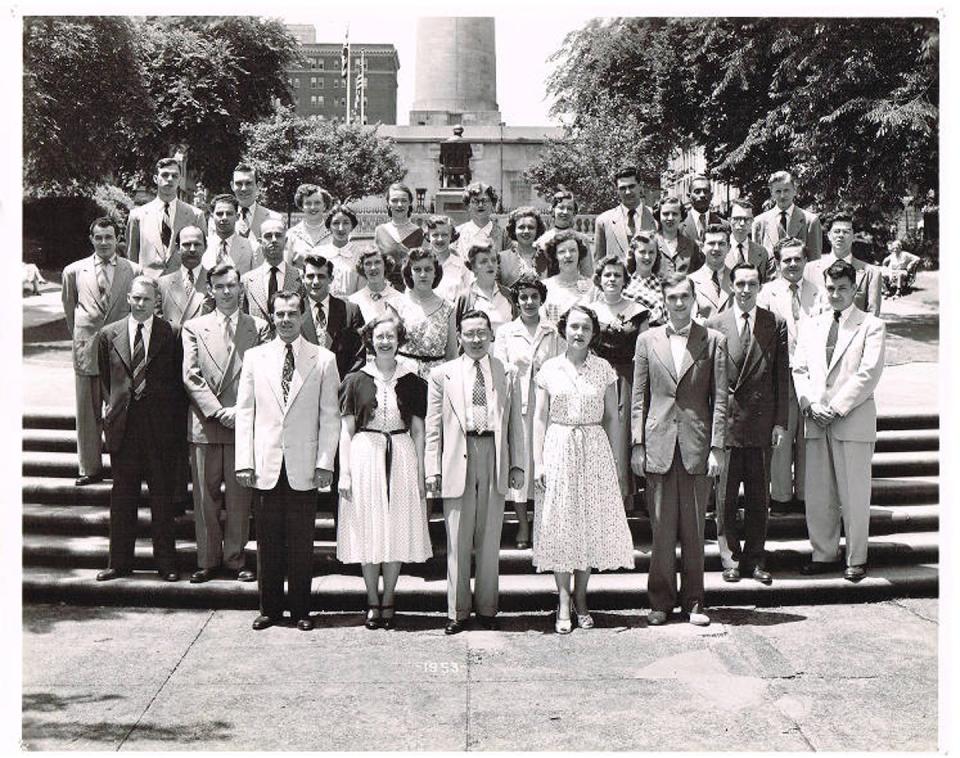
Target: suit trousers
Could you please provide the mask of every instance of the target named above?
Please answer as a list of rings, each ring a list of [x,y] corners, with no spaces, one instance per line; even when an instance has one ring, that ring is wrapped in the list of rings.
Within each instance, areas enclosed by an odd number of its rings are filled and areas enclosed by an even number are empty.
[[[647,473],[647,502],[653,536],[648,583],[648,596],[651,610],[670,612],[676,607],[678,599],[676,583],[676,546],[679,538],[681,550],[681,570],[679,600],[682,610],[689,611],[694,604],[702,604],[704,592],[704,519],[713,483],[712,476],[688,474],[683,465],[678,445],[670,468],[665,474]]]
[[[254,509],[257,526],[257,565],[260,614],[279,619],[287,606],[294,621],[308,617],[313,568],[313,548],[317,498],[316,490],[294,490],[289,486],[284,462],[276,486],[269,490],[256,490],[254,501]],[[287,582],[286,602],[284,595],[284,578]]]
[[[216,568],[221,564],[230,569],[239,570],[244,568],[245,560],[244,550],[248,540],[253,490],[238,484],[235,472],[235,446],[231,444],[190,444],[191,468],[194,482],[193,496],[198,568]],[[225,511],[225,520],[222,530],[219,515],[222,507]],[[221,494],[221,482],[225,490]]]
[[[122,571],[129,571],[133,568],[141,485],[145,478],[148,487],[151,512],[151,532],[154,558],[158,569],[162,574],[176,571],[175,522],[171,499],[172,482],[170,461],[161,435],[156,430],[168,420],[153,418],[143,402],[131,400],[127,413],[127,419],[123,442],[118,450],[111,453],[113,483],[110,500],[109,567]]]
[[[79,476],[98,475],[102,470],[102,392],[99,376],[92,376],[75,374],[76,408],[77,439],[79,468]]]
[[[824,437],[806,439],[806,521],[815,561],[832,562],[840,558],[841,521],[846,540],[846,562],[848,566],[864,565],[867,561],[874,442],[841,441],[834,438],[828,426]]]
[[[499,554],[504,508],[504,495],[497,491],[495,443],[493,437],[479,437],[468,435],[465,488],[462,498],[444,498],[443,508],[447,539],[448,618],[462,620],[469,618],[471,607],[470,576],[471,572],[471,553],[476,550],[475,609],[477,614],[493,617],[498,611],[499,589]]]
[[[721,471],[717,486],[718,499],[717,516],[718,544],[723,568],[738,567],[746,571],[765,567],[765,547],[769,510],[769,490],[771,447],[728,447],[726,464]],[[741,482],[744,486],[744,520],[742,526],[737,522],[738,496]]]
[[[805,470],[806,448],[804,436],[804,425],[792,383],[791,383],[788,404],[788,421],[787,432],[779,447],[773,449],[771,461],[771,471],[770,486],[772,499],[781,502],[790,502],[795,495],[798,500],[803,500],[805,496]]]

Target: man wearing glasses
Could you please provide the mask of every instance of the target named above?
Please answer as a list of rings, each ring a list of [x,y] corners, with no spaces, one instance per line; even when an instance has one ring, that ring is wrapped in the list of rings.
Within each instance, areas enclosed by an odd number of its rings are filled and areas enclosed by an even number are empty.
[[[761,285],[775,277],[776,273],[775,265],[772,257],[764,247],[750,239],[750,232],[753,220],[753,210],[751,204],[745,200],[739,198],[733,201],[729,222],[731,228],[730,249],[725,264],[726,268],[732,270],[738,263],[749,263],[756,267],[760,274],[760,281]]]
[[[509,247],[509,240],[504,229],[492,215],[497,204],[498,198],[496,191],[490,186],[482,182],[473,182],[463,192],[463,203],[469,213],[469,220],[457,227],[458,238],[457,243],[457,250],[462,259],[473,244],[489,242],[496,253]]]

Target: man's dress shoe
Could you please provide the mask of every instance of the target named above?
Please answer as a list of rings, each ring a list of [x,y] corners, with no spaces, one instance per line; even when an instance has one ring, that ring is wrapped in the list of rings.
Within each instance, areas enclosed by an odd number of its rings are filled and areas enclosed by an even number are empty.
[[[666,611],[651,610],[647,616],[647,622],[648,626],[658,626],[663,625],[667,622],[668,614]]]
[[[266,615],[260,615],[252,622],[252,628],[255,630],[262,630],[277,624],[277,619]]]
[[[306,617],[300,619],[297,623],[297,628],[301,631],[310,631],[314,629],[314,622],[312,618]]]
[[[102,482],[104,478],[103,473],[96,473],[98,474],[86,475],[82,475],[75,479],[75,486],[84,486],[96,483]]]
[[[160,571],[159,574],[165,582],[175,582],[179,581],[180,577],[178,571]]]
[[[241,582],[252,582],[256,581],[256,575],[255,571],[246,569],[241,569],[237,574],[236,579]]]
[[[204,583],[214,578],[215,574],[214,569],[208,568],[204,568],[196,571],[190,576],[189,582],[195,584]]]
[[[693,605],[689,611],[684,614],[690,624],[698,626],[708,626],[710,623],[710,618],[703,611],[701,605],[698,603]]]
[[[111,568],[107,568],[98,572],[96,576],[96,581],[108,581],[131,575],[131,571]]]
[[[464,625],[461,620],[448,619],[443,632],[447,635],[454,635],[463,631]]]
[[[732,583],[740,580],[740,575],[739,568],[735,567],[731,567],[723,570],[722,575],[723,581]]]
[[[765,570],[759,567],[755,567],[752,573],[752,578],[757,581],[765,585],[769,585],[772,584],[772,575]]]
[[[856,583],[863,579],[866,575],[866,567],[863,565],[856,565],[852,566],[848,566],[843,573],[843,578],[848,581]]]

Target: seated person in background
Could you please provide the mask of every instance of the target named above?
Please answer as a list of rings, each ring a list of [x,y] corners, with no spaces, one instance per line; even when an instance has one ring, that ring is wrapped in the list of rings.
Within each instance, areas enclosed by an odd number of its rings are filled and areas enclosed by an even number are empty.
[[[896,297],[901,297],[904,288],[909,288],[913,282],[920,263],[920,257],[904,250],[900,240],[893,240],[888,247],[890,253],[883,261],[881,268],[881,274],[883,282],[884,294]]]

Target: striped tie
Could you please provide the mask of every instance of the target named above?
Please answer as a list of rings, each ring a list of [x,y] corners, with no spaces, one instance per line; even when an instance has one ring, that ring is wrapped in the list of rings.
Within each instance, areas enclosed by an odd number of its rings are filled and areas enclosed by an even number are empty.
[[[165,250],[169,248],[172,232],[172,223],[170,215],[170,202],[164,203],[164,208],[161,225],[161,240]]]
[[[294,366],[294,356],[291,343],[286,344],[286,352],[283,366],[281,382],[282,391],[284,404],[286,405],[288,399],[289,391],[293,376]]]
[[[108,261],[100,260],[96,263],[97,269],[97,280],[99,295],[99,303],[103,311],[106,313],[109,296],[109,281],[107,271]]]
[[[140,400],[145,390],[146,379],[145,375],[146,359],[146,352],[144,348],[143,335],[143,323],[138,323],[134,341],[133,358],[133,377],[134,399]]]

